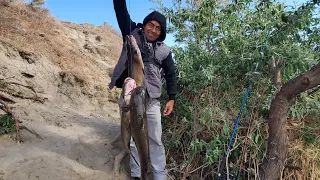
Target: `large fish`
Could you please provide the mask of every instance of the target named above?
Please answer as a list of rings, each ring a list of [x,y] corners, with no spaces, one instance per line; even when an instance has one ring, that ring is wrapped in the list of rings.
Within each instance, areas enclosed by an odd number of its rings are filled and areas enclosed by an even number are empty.
[[[135,38],[131,35],[126,37],[130,44],[131,51],[127,51],[132,58],[132,70],[134,81],[129,77],[124,81],[123,92],[123,96],[125,104],[124,108],[122,108],[121,119],[121,130],[122,138],[126,151],[130,154],[130,140],[131,135],[136,145],[139,156],[139,162],[141,173],[140,179],[143,180],[147,179],[147,174],[149,159],[149,144],[147,123],[146,110],[147,98],[145,89],[144,84],[144,75],[143,71],[144,65],[142,59],[141,53]]]

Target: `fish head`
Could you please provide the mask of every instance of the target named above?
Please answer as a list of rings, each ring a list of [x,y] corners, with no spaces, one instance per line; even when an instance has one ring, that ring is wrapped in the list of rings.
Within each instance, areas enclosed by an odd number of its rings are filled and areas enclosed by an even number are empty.
[[[124,101],[126,105],[129,105],[130,104],[131,94],[132,92],[136,87],[137,86],[135,80],[129,77],[127,77],[124,81],[123,91]]]

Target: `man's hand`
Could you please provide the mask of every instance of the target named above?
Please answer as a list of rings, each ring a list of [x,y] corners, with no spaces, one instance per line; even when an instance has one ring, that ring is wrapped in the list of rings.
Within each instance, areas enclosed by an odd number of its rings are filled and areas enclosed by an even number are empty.
[[[163,113],[164,116],[167,116],[171,114],[173,110],[174,104],[174,100],[169,100],[167,103]]]

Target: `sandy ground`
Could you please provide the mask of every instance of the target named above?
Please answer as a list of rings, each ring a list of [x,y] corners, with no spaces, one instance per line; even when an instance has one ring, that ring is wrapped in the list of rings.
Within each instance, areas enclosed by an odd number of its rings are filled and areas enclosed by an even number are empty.
[[[0,142],[0,179],[7,180],[17,180],[30,179],[34,180],[65,179],[82,179],[86,180],[93,179],[97,180],[108,179],[112,179],[113,161],[119,150],[107,143],[119,132],[119,123],[118,118],[108,114],[117,114],[117,107],[109,103],[110,109],[103,113],[86,113],[81,110],[70,107],[58,106],[51,104],[41,105],[43,104],[33,104],[32,107],[26,103],[22,103],[19,107],[19,113],[26,114],[23,124],[35,131],[45,139],[43,141],[25,130],[21,130],[22,143],[17,144],[8,136],[1,137]],[[127,179],[124,172],[121,178]]]

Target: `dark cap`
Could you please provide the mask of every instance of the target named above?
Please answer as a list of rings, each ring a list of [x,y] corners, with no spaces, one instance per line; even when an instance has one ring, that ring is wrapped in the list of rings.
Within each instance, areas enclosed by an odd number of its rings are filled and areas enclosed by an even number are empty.
[[[146,25],[149,21],[154,20],[156,21],[160,24],[161,28],[161,32],[160,37],[156,40],[160,41],[164,41],[166,37],[166,19],[164,15],[156,11],[151,12],[149,15],[147,15],[143,21],[143,26]]]

